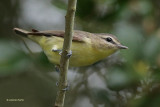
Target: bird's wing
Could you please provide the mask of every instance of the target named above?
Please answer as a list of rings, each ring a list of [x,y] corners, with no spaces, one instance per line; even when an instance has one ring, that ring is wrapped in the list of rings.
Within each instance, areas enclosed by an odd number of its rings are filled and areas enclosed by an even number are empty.
[[[52,30],[48,31],[40,31],[33,29],[32,28],[32,32],[26,33],[29,35],[42,36],[50,37],[53,36],[60,37],[64,38],[65,32],[63,31],[50,31]],[[73,40],[72,38],[73,41],[84,42],[84,37],[86,37],[86,34],[82,31],[74,31]]]

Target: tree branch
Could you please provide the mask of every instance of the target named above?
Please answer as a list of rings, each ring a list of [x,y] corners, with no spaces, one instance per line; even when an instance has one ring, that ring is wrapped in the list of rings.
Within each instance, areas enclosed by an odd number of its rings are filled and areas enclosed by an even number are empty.
[[[73,34],[74,23],[74,19],[75,15],[76,7],[77,0],[69,0],[68,2],[68,6],[67,13],[65,17],[65,33],[63,46],[62,55],[60,61],[60,72],[59,83],[58,87],[59,89],[57,93],[55,104],[55,107],[62,107],[64,106],[64,102],[66,91],[67,90],[63,90],[68,86],[67,79],[67,74],[69,63],[69,57],[68,59],[67,55],[70,51],[72,42]]]

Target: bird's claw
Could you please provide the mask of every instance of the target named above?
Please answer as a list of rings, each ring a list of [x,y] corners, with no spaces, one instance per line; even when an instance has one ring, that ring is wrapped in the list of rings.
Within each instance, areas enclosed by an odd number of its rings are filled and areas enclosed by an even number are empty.
[[[52,49],[52,52],[59,52],[59,56],[60,55],[62,54],[62,50],[60,49]]]
[[[67,56],[69,59],[72,55],[72,51],[70,50],[67,55]]]
[[[62,55],[62,51],[61,52],[60,50],[59,55]]]
[[[62,55],[62,50],[60,49],[52,49],[52,52],[59,52],[59,55]],[[72,55],[72,51],[70,50],[67,55],[67,56],[69,59]]]

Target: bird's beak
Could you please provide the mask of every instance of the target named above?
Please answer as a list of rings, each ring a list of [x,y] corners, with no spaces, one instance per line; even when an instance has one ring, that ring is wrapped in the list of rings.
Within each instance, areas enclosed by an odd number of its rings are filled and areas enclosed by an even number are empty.
[[[119,49],[128,49],[128,47],[126,46],[124,46],[120,44],[117,45]]]

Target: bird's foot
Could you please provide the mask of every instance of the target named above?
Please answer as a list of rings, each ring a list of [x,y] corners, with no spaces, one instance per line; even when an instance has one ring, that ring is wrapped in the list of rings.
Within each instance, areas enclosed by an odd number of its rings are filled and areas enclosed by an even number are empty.
[[[59,52],[59,56],[60,55],[62,54],[62,50],[60,49],[52,49],[52,52]]]
[[[52,49],[52,52],[59,52],[59,55],[62,55],[62,50],[60,49]],[[71,50],[67,53],[67,57],[70,58],[72,55],[72,51]]]
[[[72,55],[72,51],[70,50],[67,55],[67,56],[69,59]]]

